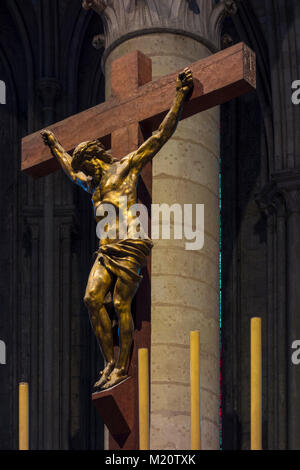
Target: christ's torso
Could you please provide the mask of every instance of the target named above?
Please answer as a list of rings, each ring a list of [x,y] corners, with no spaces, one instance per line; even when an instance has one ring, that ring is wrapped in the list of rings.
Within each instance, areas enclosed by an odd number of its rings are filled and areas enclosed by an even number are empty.
[[[114,207],[116,216],[115,221],[115,227],[109,227],[115,229],[116,236],[101,239],[99,244],[104,244],[111,243],[124,238],[130,238],[130,228],[136,218],[130,213],[129,208],[137,202],[137,185],[139,174],[137,170],[131,164],[131,159],[132,153],[118,162],[113,163],[102,175],[100,183],[95,189],[92,196],[92,200],[94,207],[96,222],[100,222],[108,213],[99,214],[100,205],[110,204]],[[121,230],[120,224],[126,220],[127,228],[127,236],[124,236],[124,225]]]

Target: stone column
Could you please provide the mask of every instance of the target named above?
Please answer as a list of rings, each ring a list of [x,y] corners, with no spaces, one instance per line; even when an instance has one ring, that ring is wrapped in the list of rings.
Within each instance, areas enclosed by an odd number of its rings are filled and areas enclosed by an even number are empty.
[[[43,265],[44,271],[44,302],[43,323],[44,345],[43,362],[44,366],[43,370],[43,374],[44,422],[44,432],[43,436],[45,449],[52,449],[54,447],[54,442],[57,437],[53,430],[53,407],[49,405],[52,401],[53,397],[53,390],[54,354],[53,350],[54,320],[54,300],[55,296],[54,285],[54,205],[54,198],[53,175],[49,175],[45,178],[44,185],[44,261]],[[37,86],[38,94],[41,100],[43,116],[43,125],[47,126],[54,122],[55,101],[59,93],[60,87],[59,82],[53,78],[38,80]]]
[[[292,344],[300,338],[300,317],[299,313],[300,297],[300,291],[299,287],[300,279],[300,265],[299,261],[300,257],[300,201],[299,178],[292,188],[292,185],[284,192],[286,200],[287,212],[287,321],[288,363],[288,392],[287,396],[288,428],[288,449],[293,450],[299,449],[300,431],[300,425],[299,421],[300,411],[299,395],[300,383],[300,370],[298,365],[292,363],[291,358],[293,351]]]
[[[286,266],[287,262],[286,203],[283,195],[276,183],[272,181],[261,189],[260,193],[256,194],[256,200],[266,219],[267,265],[267,284],[268,288],[266,292],[267,304],[267,311],[265,317],[267,337],[265,364],[266,389],[265,408],[267,417],[267,421],[265,430],[267,438],[267,449],[272,450],[283,450],[287,448],[287,372],[288,366],[287,331],[287,300],[286,296],[287,278]]]
[[[300,385],[300,373],[299,366],[292,363],[292,343],[300,338],[300,318],[298,312],[300,297],[299,285],[300,279],[300,270],[298,261],[300,256],[300,241],[299,237],[300,229],[300,178],[298,172],[286,170],[272,174],[272,182],[265,186],[257,198],[261,208],[268,217],[268,227],[272,226],[267,240],[268,254],[269,291],[268,300],[268,341],[270,345],[266,361],[268,373],[268,449],[291,450],[299,448],[300,428],[298,417],[300,413],[300,406],[298,398],[298,392]]]
[[[151,361],[151,449],[190,449],[190,407],[189,334],[191,330],[201,330],[201,401],[202,449],[219,449],[219,273],[218,269],[219,239],[219,108],[215,108],[181,122],[174,136],[153,160],[153,204],[205,204],[205,244],[201,251],[185,251],[185,240],[156,240],[152,255]],[[106,98],[110,97],[110,66],[112,61],[134,50],[139,50],[151,58],[153,65],[153,80],[180,69],[215,52],[219,44],[219,25],[224,9],[224,2],[213,8],[213,1],[199,0],[191,8],[186,0],[119,1],[115,0],[96,1],[85,0],[84,7],[92,6],[101,16],[104,22],[106,48],[103,60],[106,77]]]

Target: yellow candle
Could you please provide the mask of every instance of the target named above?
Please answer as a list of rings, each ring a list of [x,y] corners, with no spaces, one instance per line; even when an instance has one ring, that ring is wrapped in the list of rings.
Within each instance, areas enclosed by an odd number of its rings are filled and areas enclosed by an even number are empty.
[[[19,386],[19,450],[29,450],[29,402],[28,383],[20,383]]]
[[[191,450],[200,450],[201,448],[200,416],[200,331],[191,331],[190,334],[190,372],[191,416]]]
[[[262,356],[261,323],[261,318],[254,318],[251,319],[251,450],[262,450]]]
[[[139,446],[140,450],[149,450],[149,358],[148,349],[144,348],[138,350],[138,364],[139,372],[138,370],[139,393]]]

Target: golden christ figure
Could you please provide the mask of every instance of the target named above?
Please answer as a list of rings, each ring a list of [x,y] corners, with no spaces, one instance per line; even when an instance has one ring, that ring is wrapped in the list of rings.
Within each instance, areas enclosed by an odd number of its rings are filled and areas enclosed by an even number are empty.
[[[184,103],[193,90],[193,80],[191,70],[187,68],[177,77],[175,98],[171,108],[156,133],[143,143],[138,149],[120,160],[114,159],[98,140],[81,143],[74,151],[72,157],[67,153],[50,130],[43,130],[41,134],[45,143],[59,162],[63,170],[73,182],[79,185],[91,194],[97,223],[104,217],[98,217],[100,205],[112,204],[116,211],[116,236],[101,238],[96,259],[90,273],[85,294],[84,301],[89,313],[92,326],[105,360],[105,366],[94,386],[95,389],[107,389],[125,380],[128,376],[128,364],[134,330],[134,326],[131,311],[131,303],[142,278],[140,274],[141,269],[146,263],[153,244],[149,238],[139,239],[130,237],[130,224],[134,225],[134,218],[129,208],[137,202],[137,185],[139,176],[143,168],[152,159],[175,132]],[[106,307],[109,297],[113,300],[114,310],[118,320],[119,336],[119,358],[115,361],[113,343],[113,323]],[[118,237],[118,231],[120,218],[126,220],[129,228],[127,237]],[[119,203],[126,200],[127,204]]]

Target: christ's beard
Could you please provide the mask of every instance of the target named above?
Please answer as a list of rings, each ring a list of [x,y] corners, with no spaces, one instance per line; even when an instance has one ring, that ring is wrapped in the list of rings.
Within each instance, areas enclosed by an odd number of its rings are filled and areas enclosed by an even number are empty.
[[[100,167],[93,167],[93,168],[88,174],[88,176],[93,177],[91,178],[95,181],[93,182],[99,183],[101,179],[102,175],[102,168]]]

